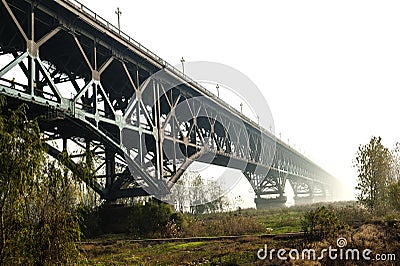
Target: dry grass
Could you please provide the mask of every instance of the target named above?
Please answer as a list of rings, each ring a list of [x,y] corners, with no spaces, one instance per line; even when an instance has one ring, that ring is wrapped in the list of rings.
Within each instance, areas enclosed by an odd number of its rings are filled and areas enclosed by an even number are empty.
[[[266,226],[257,220],[247,216],[236,215],[230,214],[224,214],[214,217],[193,217],[189,218],[188,225],[184,229],[182,233],[184,237],[205,236],[215,236],[232,235],[255,234],[260,234],[266,232]]]
[[[339,260],[331,261],[326,257],[320,261],[296,260],[281,261],[275,255],[273,260],[259,260],[256,255],[258,250],[268,244],[268,250],[284,248],[288,250],[295,248],[301,251],[304,247],[305,241],[301,239],[263,239],[253,236],[236,239],[207,241],[198,239],[194,242],[185,242],[181,241],[160,243],[147,241],[139,243],[126,240],[102,240],[95,244],[81,245],[81,253],[87,258],[80,264],[87,265],[399,265],[392,261],[367,263],[369,261],[349,261]],[[225,213],[212,215],[190,216],[182,234],[187,237],[196,236],[239,235],[265,233],[269,226],[275,230],[271,233],[297,231],[298,225],[304,212],[316,206],[305,208],[278,209],[265,211],[242,211],[242,213]],[[351,224],[336,235],[346,238],[348,243],[346,248],[356,248],[362,251],[367,248],[373,251],[372,255],[379,253],[395,254],[398,262],[400,258],[400,227],[398,220],[399,216],[375,217],[355,207],[341,206],[336,210],[339,217],[346,223]],[[308,248],[314,248],[318,252],[329,247],[336,248],[336,238],[329,238],[311,244]]]

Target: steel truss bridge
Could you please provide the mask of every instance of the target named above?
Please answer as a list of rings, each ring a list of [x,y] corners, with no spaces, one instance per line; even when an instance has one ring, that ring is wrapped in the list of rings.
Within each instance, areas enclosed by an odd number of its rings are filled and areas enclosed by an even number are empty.
[[[15,106],[25,102],[29,107],[29,114],[33,117],[41,116],[40,126],[47,139],[49,155],[56,157],[74,143],[83,152],[71,154],[72,158],[81,158],[89,150],[96,160],[95,178],[87,183],[104,199],[110,201],[120,198],[168,193],[168,188],[177,181],[192,161],[200,161],[241,170],[252,186],[257,196],[256,203],[260,206],[265,202],[285,202],[284,191],[288,179],[298,199],[308,199],[333,195],[337,180],[310,160],[240,113],[95,13],[78,2],[65,0],[1,0],[0,17],[0,62],[6,62],[0,70],[0,93],[6,96],[9,104]],[[148,78],[162,69],[165,78]],[[178,104],[190,118],[184,117],[176,111]],[[54,145],[56,139],[63,145]]]

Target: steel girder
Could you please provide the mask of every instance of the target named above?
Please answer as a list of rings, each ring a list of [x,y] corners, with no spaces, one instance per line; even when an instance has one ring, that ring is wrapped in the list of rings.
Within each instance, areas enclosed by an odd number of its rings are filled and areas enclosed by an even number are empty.
[[[79,152],[72,157],[79,159],[89,150],[95,157],[96,166],[95,173],[96,179],[88,183],[103,198],[109,200],[125,197],[142,196],[148,194],[167,194],[168,190],[194,160],[241,170],[248,179],[257,195],[283,195],[287,179],[291,183],[296,194],[301,194],[305,187],[312,187],[308,193],[312,194],[332,188],[337,181],[322,169],[203,88],[100,17],[76,1],[58,0],[39,1],[29,0],[23,1],[1,0],[0,19],[0,57],[9,61],[0,71],[0,92],[8,97],[11,104],[28,103],[31,116],[41,116],[40,125],[48,140],[50,155],[56,156],[63,150],[67,150],[70,142]],[[53,140],[62,140],[62,150],[56,147]]]

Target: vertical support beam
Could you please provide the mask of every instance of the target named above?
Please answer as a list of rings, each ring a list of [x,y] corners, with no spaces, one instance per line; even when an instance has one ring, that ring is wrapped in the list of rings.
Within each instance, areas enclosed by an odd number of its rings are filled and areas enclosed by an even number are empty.
[[[92,100],[93,106],[93,114],[97,114],[98,111],[97,106],[97,86],[98,86],[97,82],[94,82],[92,86],[93,90]]]
[[[35,40],[35,13],[34,8],[35,10],[34,4],[32,1],[31,6],[31,12],[30,16],[31,14],[30,21],[30,37],[32,38],[30,38],[33,43]]]
[[[289,180],[289,184],[290,184],[294,194],[294,198],[297,198],[297,186],[295,182],[290,178],[287,180]]]
[[[28,62],[29,75],[28,80],[28,86],[31,96],[34,97],[35,95],[35,90],[37,86],[38,74],[35,68],[35,65],[34,56],[37,56],[37,52],[33,56],[34,51],[33,51],[35,32],[35,25],[34,21],[35,19],[34,8],[33,3],[31,3],[31,7],[30,18],[28,24],[28,35],[30,35],[30,39],[31,40],[27,41],[27,45],[29,53]]]
[[[163,131],[162,126],[160,122],[161,111],[160,100],[160,91],[159,84],[156,84],[154,80],[153,83],[153,92],[155,105],[154,112],[154,118],[156,130],[155,134],[156,142],[157,170],[157,174],[156,178],[160,180],[164,175],[163,170],[164,172],[163,165],[163,146],[162,148],[163,140]]]
[[[140,109],[141,93],[139,92],[137,93],[136,94],[136,101],[137,99],[136,106],[136,123],[135,125],[140,128],[141,127],[140,118]]]
[[[28,56],[28,70],[29,74],[28,81],[28,90],[30,93],[33,98],[34,96],[34,91],[36,86],[35,81],[35,63],[33,58],[31,57],[33,56]]]
[[[67,139],[65,138],[63,138],[63,152],[67,152]]]
[[[39,83],[40,81],[40,73],[39,68],[40,67],[36,66],[36,62],[34,59],[33,63],[35,67],[35,71],[34,84],[34,95],[39,95],[42,93],[38,90],[42,90],[44,89],[40,88],[41,87]]]
[[[175,112],[171,115],[173,116],[170,121],[171,121],[171,132],[173,139],[173,172],[176,173],[177,169],[177,165],[176,167],[177,161],[177,148],[176,150],[177,144],[177,138],[179,138],[178,133],[179,135],[179,125],[176,117],[176,113]]]
[[[109,150],[111,149],[107,148],[105,149],[106,177],[106,188],[109,192],[114,182],[115,176],[115,153]]]
[[[311,181],[313,182],[309,183],[309,193],[311,198],[315,197],[314,196],[314,180]]]
[[[97,70],[97,52],[96,41],[94,41],[93,44],[94,48],[93,46],[93,62],[94,60],[93,65],[95,70]]]
[[[218,148],[214,139],[215,137],[215,130],[214,128],[215,124],[215,120],[211,120],[210,123],[210,139],[211,143],[210,144],[212,149],[217,150]],[[211,122],[212,121],[214,122]]]
[[[138,86],[140,86],[139,75],[139,69],[137,64],[136,67],[136,84],[137,82],[136,87],[139,91],[140,87]]]
[[[280,197],[283,197],[284,195],[285,188],[286,184],[287,176],[288,178],[288,173],[278,173],[279,179],[279,191]]]
[[[89,161],[89,156],[88,156],[91,151],[90,148],[90,140],[86,139],[86,144],[85,142],[86,146],[86,150],[85,148],[86,156],[86,162],[88,165],[92,162]]]

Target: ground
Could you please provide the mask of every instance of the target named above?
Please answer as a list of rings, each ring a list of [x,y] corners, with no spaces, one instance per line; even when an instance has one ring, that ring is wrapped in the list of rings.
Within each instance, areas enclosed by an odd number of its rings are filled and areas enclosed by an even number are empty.
[[[396,265],[400,259],[400,232],[398,220],[391,218],[389,222],[385,217],[371,218],[361,210],[339,205],[337,213],[347,225],[340,231],[329,237],[308,242],[301,231],[301,221],[304,213],[314,207],[302,207],[278,209],[264,211],[246,210],[239,212],[198,216],[193,219],[184,233],[180,238],[158,239],[139,239],[134,236],[125,234],[113,235],[105,235],[92,239],[85,239],[80,245],[81,257],[80,264],[85,265]],[[330,260],[326,254],[322,260],[315,259],[291,259],[282,260],[277,257],[277,249],[285,249],[287,253],[293,249],[301,251],[308,249],[316,249],[317,258],[322,250],[330,247],[339,249],[337,245],[338,238],[345,238],[347,243],[342,249],[344,255],[347,249],[372,250],[371,256],[378,254],[385,254],[387,261],[345,260]],[[257,252],[264,248],[266,244],[269,252],[275,249],[271,260],[268,256],[263,260],[257,257]],[[222,234],[225,232],[235,232],[236,234]],[[235,228],[226,231],[226,226]],[[251,233],[246,232],[246,228],[251,228]],[[259,255],[263,255],[264,249]]]

